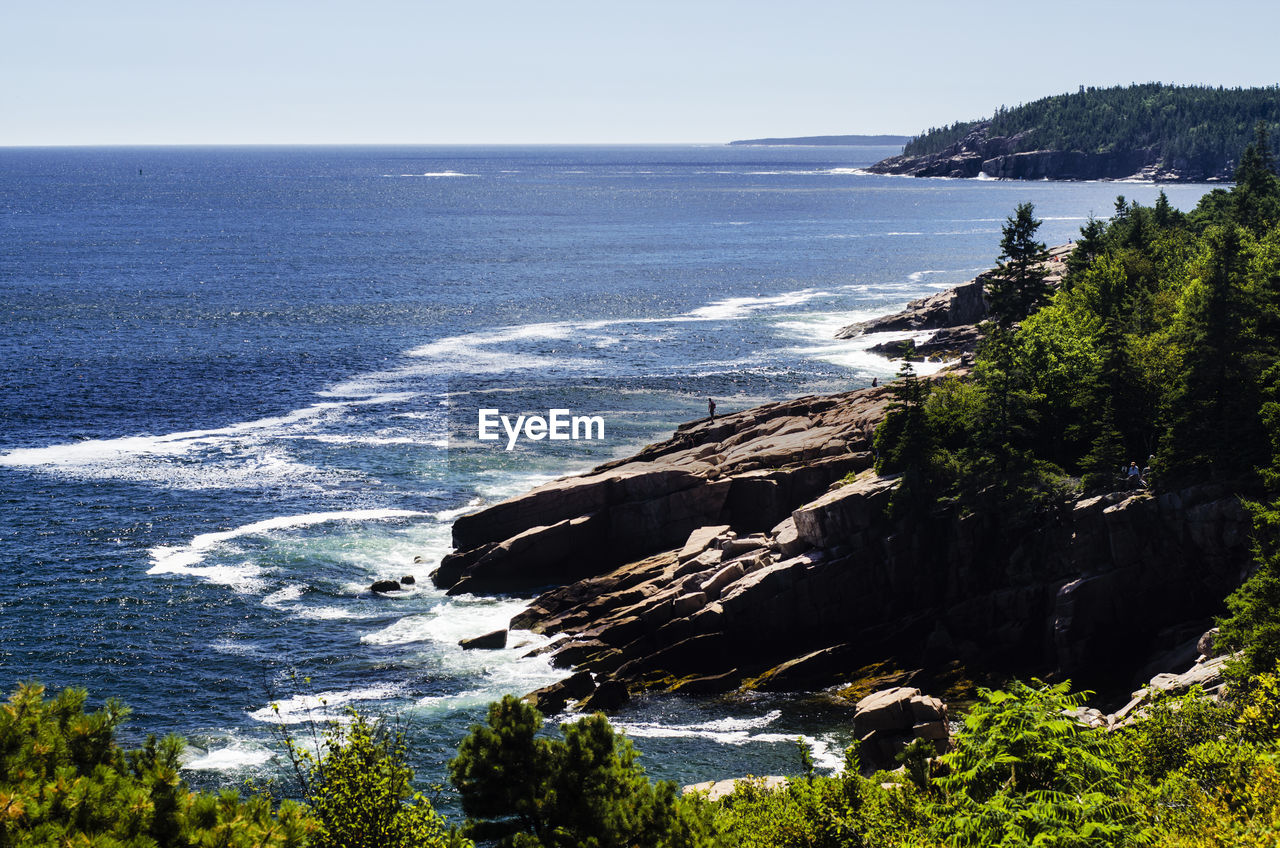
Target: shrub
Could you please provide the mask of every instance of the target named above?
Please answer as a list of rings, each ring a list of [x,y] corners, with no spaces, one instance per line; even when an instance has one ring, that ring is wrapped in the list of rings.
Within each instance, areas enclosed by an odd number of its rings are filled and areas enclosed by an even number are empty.
[[[950,846],[1018,846],[1027,845],[1084,846],[1113,846],[1134,838],[1136,815],[1121,799],[1123,787],[1115,761],[1115,742],[1107,734],[1086,728],[1064,713],[1081,705],[1084,693],[1070,694],[1068,684],[1047,685],[1038,683],[1033,687],[1015,681],[1008,692],[979,690],[979,700],[956,737],[954,750],[939,759],[950,772],[934,781],[944,796],[934,808],[933,834]]]
[[[232,790],[216,796],[192,794],[177,773],[183,742],[174,736],[158,742],[151,736],[141,749],[126,751],[116,746],[115,732],[129,712],[120,702],[111,699],[98,711],[85,713],[86,691],[68,688],[46,701],[42,685],[21,684],[0,711],[0,847],[48,845],[93,845],[150,848],[154,846],[258,846],[262,848],[292,848],[304,845],[315,826],[295,803],[285,801],[274,814],[269,799],[259,797],[244,801]]]
[[[314,751],[285,735],[286,752],[294,768],[305,799],[319,824],[315,845],[334,848],[463,848],[472,844],[447,825],[425,797],[412,789],[413,770],[408,764],[405,734],[350,710],[348,723],[334,722],[325,728]]]

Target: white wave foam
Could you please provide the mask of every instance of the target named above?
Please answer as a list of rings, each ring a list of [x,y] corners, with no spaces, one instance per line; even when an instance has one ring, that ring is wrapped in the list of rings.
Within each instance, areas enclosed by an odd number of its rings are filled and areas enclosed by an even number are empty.
[[[343,412],[347,407],[401,402],[417,395],[409,391],[383,394],[368,393],[363,399],[316,403],[278,416],[271,416],[212,429],[185,431],[157,436],[133,436],[58,444],[37,448],[17,448],[0,456],[0,466],[30,467],[77,478],[100,479],[125,479],[179,489],[259,488],[286,483],[320,485],[343,475],[332,469],[321,469],[299,462],[283,450],[267,443],[268,439],[294,436],[312,432],[319,422]]]
[[[334,620],[349,620],[363,617],[351,610],[330,606],[314,607],[296,606],[291,611],[298,619],[323,621]]]
[[[751,744],[780,744],[801,742],[809,748],[816,767],[827,771],[836,772],[843,768],[843,757],[832,749],[829,741],[802,734],[790,734],[774,732],[755,732],[774,724],[781,718],[781,710],[773,710],[765,715],[752,718],[737,718],[731,717],[700,723],[681,725],[669,725],[653,722],[618,722],[614,725],[633,738],[697,738],[739,747]]]
[[[730,298],[712,303],[694,310],[682,317],[687,319],[712,321],[741,319],[753,312],[775,308],[782,308],[800,305],[814,300],[836,297],[835,292],[812,289],[805,289],[771,296],[744,297]]]
[[[306,591],[306,587],[302,585],[295,584],[284,587],[264,597],[262,603],[266,606],[278,608],[282,608],[284,604],[296,601],[300,599]]]
[[[923,284],[925,276],[943,274],[953,274],[957,272],[946,270],[918,270],[907,275],[907,280],[914,284]]]
[[[373,436],[342,434],[307,434],[294,437],[295,438],[327,444],[354,446],[385,446],[408,445],[423,447],[448,448],[448,439],[427,439],[411,436]]]
[[[437,178],[466,177],[477,177],[481,175],[449,170],[444,171],[420,173],[416,174],[382,175],[386,177],[397,176],[403,178],[412,178],[416,177]]]
[[[435,520],[445,523],[450,523],[460,516],[474,511],[484,504],[481,498],[477,497],[470,499],[466,505],[452,509],[438,511],[434,514]]]
[[[772,734],[755,734],[751,732],[771,725],[781,717],[781,710],[773,710],[763,716],[752,718],[726,718],[701,723],[682,725],[671,725],[649,722],[620,722],[617,726],[633,738],[704,738],[723,744],[739,746],[753,742],[774,741]]]
[[[236,567],[224,566],[198,567],[210,553],[231,540],[245,536],[262,535],[276,531],[293,529],[337,521],[373,521],[420,516],[424,513],[398,509],[368,509],[361,510],[322,512],[290,516],[281,516],[252,523],[228,530],[202,534],[195,537],[186,545],[153,547],[149,551],[153,565],[147,573],[153,575],[178,573],[199,576],[214,582],[239,584],[257,577],[262,570],[249,564]],[[218,579],[227,570],[236,572],[235,580]]]
[[[464,598],[450,599],[426,613],[407,616],[380,630],[363,635],[360,640],[363,644],[384,645],[401,645],[426,641],[436,642],[455,647],[460,640],[506,628],[509,621],[528,606],[526,601],[475,599]],[[530,634],[520,634],[522,641],[532,638]],[[508,642],[518,641],[513,637]]]
[[[312,695],[296,695],[276,701],[249,713],[250,717],[260,722],[283,724],[297,724],[309,721],[324,721],[342,717],[342,707],[358,702],[384,700],[396,697],[403,691],[401,686],[375,686],[342,691],[323,692]]]
[[[234,744],[225,748],[213,749],[183,764],[183,769],[191,770],[229,771],[260,766],[272,759],[273,755],[271,751],[264,748],[240,744]]]
[[[492,652],[458,652],[446,655],[444,667],[453,673],[470,678],[481,677],[481,685],[448,695],[422,697],[416,703],[417,708],[434,713],[449,712],[460,709],[472,709],[485,706],[507,694],[529,692],[562,680],[568,675],[567,671],[553,668],[547,655],[526,658],[517,656],[531,650],[530,646],[513,652],[498,652],[512,658],[494,656]]]

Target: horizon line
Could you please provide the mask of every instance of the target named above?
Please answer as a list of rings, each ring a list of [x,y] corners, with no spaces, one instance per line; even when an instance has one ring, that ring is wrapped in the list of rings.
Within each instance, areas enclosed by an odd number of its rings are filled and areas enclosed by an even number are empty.
[[[900,133],[831,133],[823,135],[812,135],[749,137],[725,140],[643,141],[472,141],[460,142],[384,141],[287,141],[271,142],[249,141],[177,142],[94,142],[0,143],[0,149],[107,148],[169,148],[248,147],[600,147],[725,146],[742,141],[753,141],[766,138],[779,140],[844,136],[885,136],[896,135],[911,137]],[[760,144],[759,146],[814,146],[812,145]]]

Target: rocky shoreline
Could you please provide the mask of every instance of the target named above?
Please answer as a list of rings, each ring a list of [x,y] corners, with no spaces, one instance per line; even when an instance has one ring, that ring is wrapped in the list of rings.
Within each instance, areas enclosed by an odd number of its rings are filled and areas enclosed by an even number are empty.
[[[1020,151],[1025,134],[1008,137],[990,135],[990,122],[982,122],[961,140],[936,153],[916,156],[903,155],[887,158],[867,168],[870,173],[924,177],[979,178],[1033,180],[1146,180],[1160,182],[1206,182],[1227,181],[1233,178],[1228,168],[1208,173],[1187,161],[1169,161],[1154,149],[1118,150],[1103,153],[1057,150]]]
[[[873,333],[898,332],[922,333],[932,331],[927,337],[882,342],[869,347],[870,351],[894,358],[903,358],[915,361],[949,359],[968,364],[981,336],[978,326],[988,316],[985,289],[994,271],[988,271],[967,282],[933,295],[910,302],[902,311],[846,326],[836,333],[836,339],[850,339]],[[1059,285],[1066,271],[1066,260],[1075,248],[1074,243],[1050,247],[1044,267],[1046,283],[1053,289]]]
[[[873,471],[872,435],[893,397],[887,386],[788,400],[681,426],[672,437],[581,476],[565,478],[456,520],[453,552],[431,576],[448,593],[517,594],[534,598],[509,626],[558,637],[545,649],[569,677],[531,696],[545,710],[614,708],[638,690],[711,694],[740,690],[806,691],[870,680],[893,685],[944,676],[1025,675],[1068,678],[1119,697],[1154,671],[1174,670],[1195,658],[1194,646],[1223,599],[1242,579],[1249,561],[1248,519],[1236,496],[1223,486],[1202,486],[1158,496],[1135,489],[1070,500],[1033,520],[944,512],[912,522],[891,518],[885,509],[897,481]],[[850,334],[888,329],[952,330],[980,319],[981,278],[911,305],[905,312],[841,331]]]

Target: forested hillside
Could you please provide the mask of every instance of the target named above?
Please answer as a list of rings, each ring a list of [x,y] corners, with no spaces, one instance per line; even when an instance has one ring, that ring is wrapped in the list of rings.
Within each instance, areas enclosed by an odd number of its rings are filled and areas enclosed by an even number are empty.
[[[927,130],[907,143],[902,156],[887,161],[890,172],[913,172],[938,168],[937,159],[969,154],[972,173],[921,173],[925,175],[976,176],[979,168],[990,176],[1073,178],[1117,178],[1145,168],[1153,176],[1168,179],[1228,178],[1236,165],[1239,152],[1250,142],[1254,127],[1261,120],[1273,134],[1280,125],[1280,87],[1242,89],[1148,84],[1107,88],[1086,88],[1010,108],[1000,107],[991,118],[960,122]],[[1035,152],[1052,152],[1068,158],[1045,164],[1045,173],[1021,173],[1021,169],[984,163]]]

